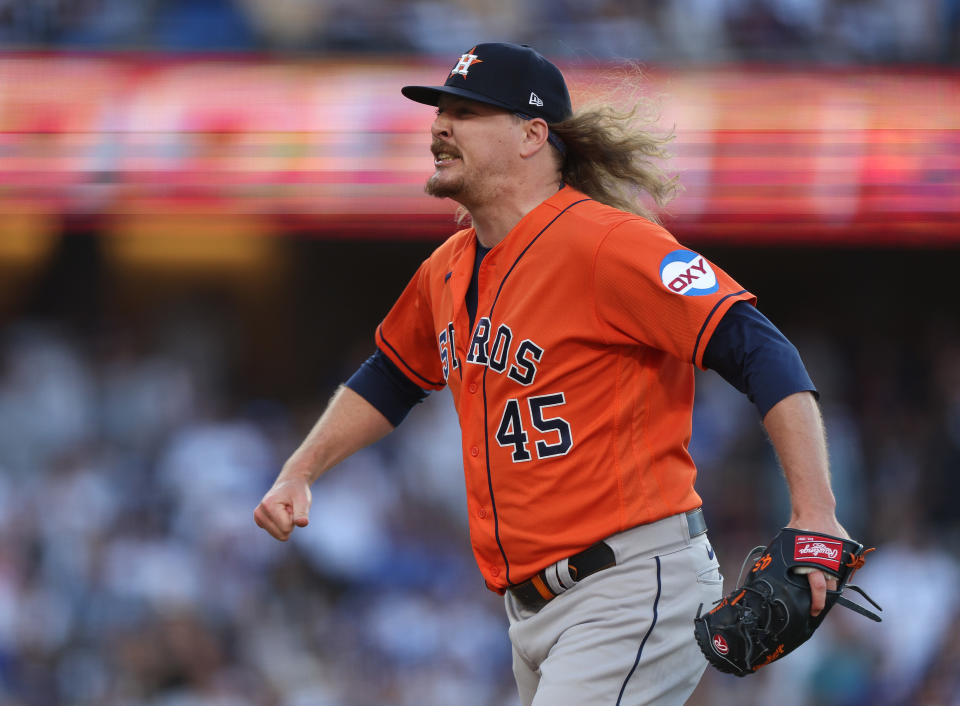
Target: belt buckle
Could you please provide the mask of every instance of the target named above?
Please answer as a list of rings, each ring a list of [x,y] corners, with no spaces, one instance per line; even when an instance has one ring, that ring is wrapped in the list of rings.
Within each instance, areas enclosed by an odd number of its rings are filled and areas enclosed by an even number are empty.
[[[536,573],[533,577],[511,589],[514,596],[527,608],[535,612],[540,610],[547,603],[571,588],[585,578],[616,564],[615,556],[611,547],[605,542],[601,541],[581,552],[560,560]]]

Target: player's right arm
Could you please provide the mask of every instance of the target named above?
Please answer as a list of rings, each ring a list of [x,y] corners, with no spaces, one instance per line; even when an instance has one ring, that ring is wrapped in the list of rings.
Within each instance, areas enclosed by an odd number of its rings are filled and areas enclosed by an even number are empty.
[[[295,528],[307,526],[311,501],[311,485],[325,472],[357,451],[381,439],[400,424],[412,407],[427,395],[425,388],[440,389],[444,384],[432,321],[429,292],[426,279],[428,261],[420,267],[377,331],[379,348],[334,395],[324,412],[301,444],[286,462],[274,483],[254,511],[255,523],[277,539],[286,542]],[[390,350],[396,361],[386,354],[384,348]]]
[[[274,483],[254,511],[255,523],[277,539],[286,542],[295,528],[307,526],[311,501],[310,485],[325,472],[355,452],[381,439],[394,429],[394,425],[374,406],[358,393],[346,386],[341,386],[333,396],[326,409],[302,443],[286,462]]]

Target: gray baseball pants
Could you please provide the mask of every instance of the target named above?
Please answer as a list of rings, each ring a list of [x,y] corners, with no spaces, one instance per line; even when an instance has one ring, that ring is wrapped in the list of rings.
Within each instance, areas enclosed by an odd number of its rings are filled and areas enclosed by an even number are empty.
[[[696,687],[707,665],[694,638],[693,620],[701,603],[706,611],[722,597],[722,578],[714,552],[705,534],[690,538],[684,513],[624,531],[605,540],[615,553],[617,565],[591,574],[535,612],[525,609],[509,591],[505,598],[513,656],[513,667],[522,706],[627,706],[684,704]]]

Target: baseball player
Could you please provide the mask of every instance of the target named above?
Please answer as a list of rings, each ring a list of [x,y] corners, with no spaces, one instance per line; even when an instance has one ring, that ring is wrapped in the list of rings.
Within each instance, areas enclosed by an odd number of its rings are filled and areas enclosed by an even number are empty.
[[[471,224],[449,238],[423,263],[375,332],[376,352],[333,396],[326,410],[255,510],[256,523],[281,541],[308,522],[312,482],[348,455],[388,434],[428,391],[449,387],[459,415],[472,549],[487,588],[504,595],[517,684],[523,705],[680,704],[690,696],[707,665],[692,631],[698,608],[720,600],[722,581],[694,483],[696,470],[688,452],[696,366],[713,369],[754,400],[783,467],[793,503],[789,526],[846,537],[835,516],[823,429],[812,383],[794,347],[754,306],[755,298],[720,268],[682,245],[647,215],[639,201],[640,188],[661,199],[673,186],[648,160],[660,154],[660,142],[607,106],[573,112],[564,78],[558,68],[528,46],[487,42],[457,57],[441,86],[403,86],[404,97],[438,108],[430,130],[434,172],[427,181],[426,193],[460,203]],[[826,577],[811,571],[812,614],[824,606]]]

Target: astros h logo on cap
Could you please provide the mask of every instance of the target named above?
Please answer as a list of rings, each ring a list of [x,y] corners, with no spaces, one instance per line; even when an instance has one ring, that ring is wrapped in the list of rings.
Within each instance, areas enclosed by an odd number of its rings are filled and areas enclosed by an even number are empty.
[[[451,75],[458,74],[467,77],[470,66],[474,63],[482,63],[478,56],[473,52],[477,51],[475,46],[470,52],[463,54],[457,64],[451,72]]]
[[[528,119],[538,117],[549,123],[561,122],[572,115],[572,105],[563,75],[557,67],[529,46],[509,43],[483,43],[476,45],[456,61],[442,86],[405,86],[400,90],[404,96],[419,103],[436,106],[442,94],[454,95],[506,109]]]

